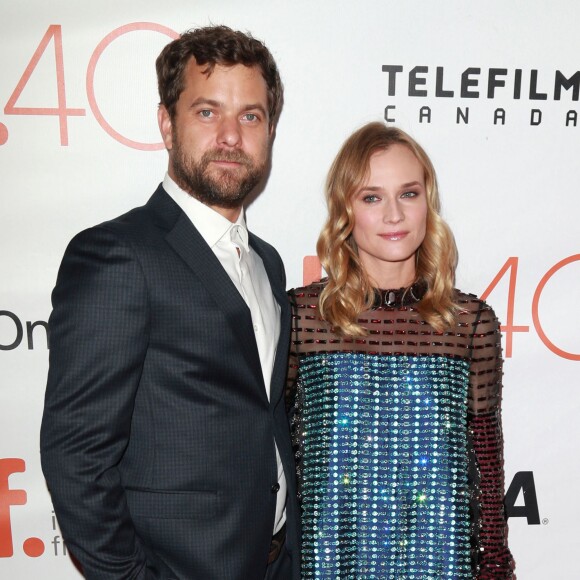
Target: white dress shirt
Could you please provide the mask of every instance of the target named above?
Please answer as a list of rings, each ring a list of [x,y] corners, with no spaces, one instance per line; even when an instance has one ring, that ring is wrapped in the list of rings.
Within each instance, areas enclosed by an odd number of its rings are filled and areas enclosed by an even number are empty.
[[[243,210],[234,224],[222,215],[185,192],[166,174],[163,183],[164,189],[182,209],[205,240],[248,305],[252,314],[252,321],[258,349],[266,393],[269,400],[271,378],[280,330],[280,307],[274,298],[266,271],[262,259],[249,245],[246,225]],[[280,456],[276,447],[276,453],[279,489],[277,499],[274,533],[281,529],[285,521],[285,506],[287,487]],[[249,273],[249,280],[243,281],[243,270],[246,266]]]

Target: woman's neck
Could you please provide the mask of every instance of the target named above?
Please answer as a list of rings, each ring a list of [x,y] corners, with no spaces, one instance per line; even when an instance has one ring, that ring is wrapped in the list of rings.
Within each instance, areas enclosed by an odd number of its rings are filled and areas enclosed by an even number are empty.
[[[383,260],[369,258],[365,256],[361,258],[362,265],[372,285],[377,288],[382,289],[395,289],[409,287],[416,279],[415,254],[408,259],[398,262],[390,262]]]

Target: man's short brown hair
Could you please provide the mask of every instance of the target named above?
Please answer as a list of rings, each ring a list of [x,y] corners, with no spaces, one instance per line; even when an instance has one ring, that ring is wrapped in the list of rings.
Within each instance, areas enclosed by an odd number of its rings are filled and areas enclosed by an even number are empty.
[[[283,88],[277,66],[270,52],[264,44],[247,33],[233,30],[226,26],[211,26],[186,31],[177,39],[165,46],[156,61],[156,66],[160,99],[160,104],[164,106],[173,120],[177,102],[185,86],[184,71],[190,59],[194,57],[198,65],[206,67],[204,72],[209,76],[213,72],[215,65],[230,66],[240,64],[250,67],[255,66],[259,68],[266,83],[268,93],[269,123],[271,128],[275,125],[282,106]]]

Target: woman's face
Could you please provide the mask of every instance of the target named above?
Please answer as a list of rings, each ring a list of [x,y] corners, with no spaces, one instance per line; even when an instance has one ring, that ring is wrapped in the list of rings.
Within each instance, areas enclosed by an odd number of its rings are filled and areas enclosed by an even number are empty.
[[[354,226],[352,234],[358,248],[359,257],[372,282],[382,288],[390,288],[409,285],[415,278],[415,255],[426,234],[427,202],[423,167],[409,148],[400,144],[394,144],[387,149],[379,151],[371,156],[368,181],[355,195],[353,201]]]

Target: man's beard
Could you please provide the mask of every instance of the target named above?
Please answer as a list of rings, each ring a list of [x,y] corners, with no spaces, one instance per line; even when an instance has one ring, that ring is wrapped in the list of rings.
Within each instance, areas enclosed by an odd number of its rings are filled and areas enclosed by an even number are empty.
[[[188,193],[206,205],[227,208],[233,208],[240,207],[247,196],[257,185],[264,176],[266,169],[266,155],[262,163],[257,163],[243,151],[237,150],[232,151],[216,149],[206,151],[198,161],[187,155],[174,134],[172,153],[172,165],[177,184]],[[222,168],[219,172],[212,174],[209,170],[209,166],[212,161],[226,161],[239,163],[246,169],[240,173],[240,168],[230,170]]]

